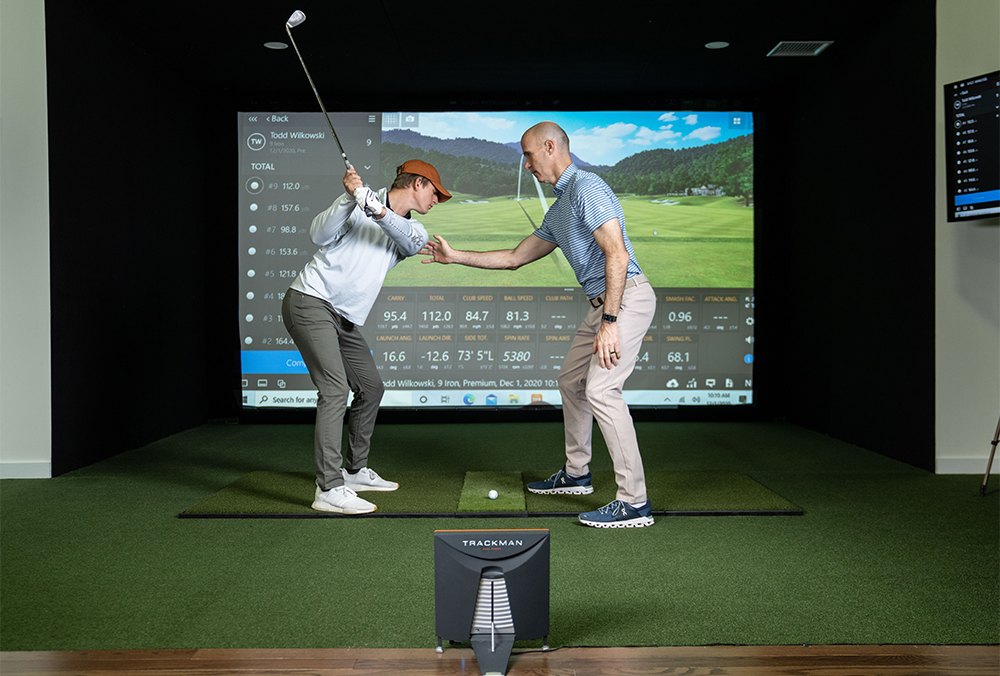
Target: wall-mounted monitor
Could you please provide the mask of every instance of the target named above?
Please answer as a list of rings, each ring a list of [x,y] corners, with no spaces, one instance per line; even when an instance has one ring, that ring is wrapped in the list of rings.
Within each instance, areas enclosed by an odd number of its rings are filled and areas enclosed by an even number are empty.
[[[456,248],[482,250],[511,248],[539,226],[554,198],[551,186],[539,184],[524,168],[519,141],[523,132],[542,120],[553,120],[569,133],[572,156],[580,168],[600,174],[620,198],[636,259],[657,293],[657,310],[623,394],[631,406],[664,407],[754,404],[754,115],[746,111],[620,111],[494,111],[462,112],[374,111],[330,114],[335,131],[355,169],[375,189],[388,186],[403,161],[418,158],[434,164],[454,198],[417,217],[431,235],[442,235]],[[559,251],[515,271],[486,271],[457,266],[423,265],[419,254],[393,267],[362,330],[386,386],[382,407],[444,408],[560,406],[557,380],[562,360],[589,304],[564,256]],[[304,364],[281,321],[281,299],[292,281],[317,250],[309,235],[310,221],[343,193],[344,164],[322,113],[254,111],[238,113],[239,172],[238,201],[242,394],[244,408],[306,408],[315,406],[316,394]]]
[[[951,222],[1000,217],[1000,70],[948,84],[944,86],[945,117],[945,155],[946,167],[947,219]]]

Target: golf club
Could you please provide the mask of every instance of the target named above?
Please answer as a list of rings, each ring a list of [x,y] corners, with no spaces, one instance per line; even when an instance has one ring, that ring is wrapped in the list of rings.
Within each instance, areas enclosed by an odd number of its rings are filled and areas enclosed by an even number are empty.
[[[291,29],[303,23],[306,19],[306,15],[300,10],[295,10],[286,22],[286,30],[308,80],[328,124],[331,134],[336,142],[341,154],[347,169],[353,169],[353,168],[347,157],[342,145],[333,127],[326,109],[322,101],[304,61],[302,56],[292,36]]]

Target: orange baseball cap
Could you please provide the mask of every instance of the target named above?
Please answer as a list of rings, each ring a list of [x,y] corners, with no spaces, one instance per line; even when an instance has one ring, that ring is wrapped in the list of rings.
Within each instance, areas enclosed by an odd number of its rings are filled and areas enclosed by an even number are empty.
[[[424,161],[416,159],[405,161],[401,166],[397,167],[397,175],[404,173],[408,173],[420,176],[430,181],[434,186],[439,195],[438,202],[442,203],[453,197],[443,186],[439,175],[436,169],[430,164]]]

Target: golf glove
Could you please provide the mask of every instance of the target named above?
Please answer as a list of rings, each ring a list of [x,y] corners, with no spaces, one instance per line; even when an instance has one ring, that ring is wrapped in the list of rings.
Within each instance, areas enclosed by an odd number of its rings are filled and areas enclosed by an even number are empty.
[[[375,193],[369,187],[361,187],[355,190],[354,196],[357,204],[369,217],[375,217],[382,213],[383,209],[383,205],[378,199]]]

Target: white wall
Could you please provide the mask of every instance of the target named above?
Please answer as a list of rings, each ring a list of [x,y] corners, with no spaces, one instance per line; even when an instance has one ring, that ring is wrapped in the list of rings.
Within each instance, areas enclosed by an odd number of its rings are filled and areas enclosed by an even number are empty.
[[[42,478],[51,476],[51,413],[48,154],[44,4],[41,0],[1,0],[0,5],[0,478]]]
[[[944,473],[984,474],[1000,413],[1000,219],[996,218],[968,223],[948,223],[946,211],[944,149],[944,84],[1000,69],[1000,2],[996,0],[937,0],[936,249],[936,345],[935,364],[936,392],[936,472]],[[994,459],[992,473],[1000,473],[1000,457]]]

